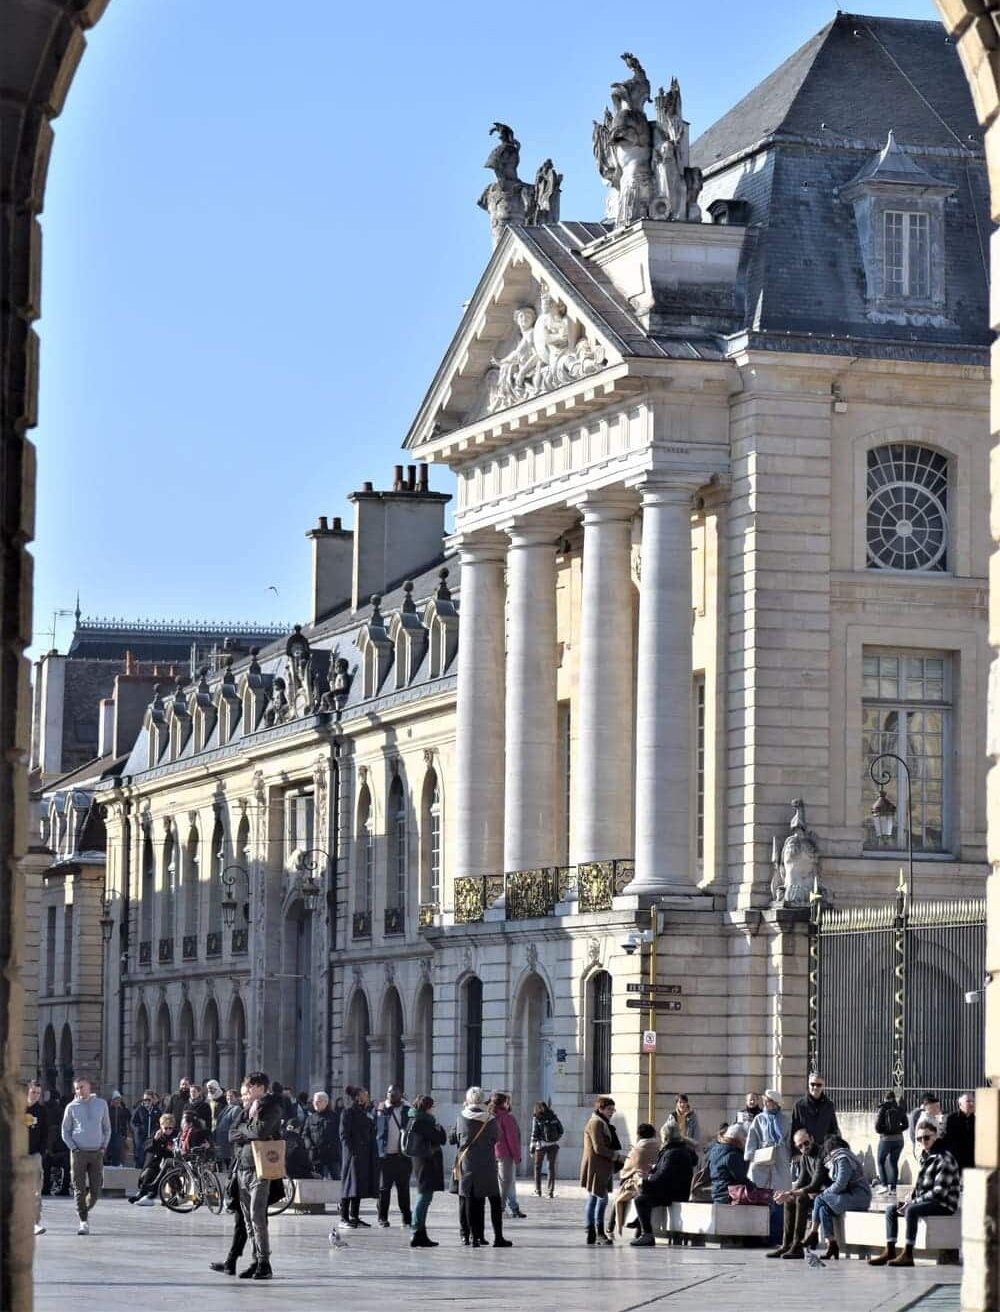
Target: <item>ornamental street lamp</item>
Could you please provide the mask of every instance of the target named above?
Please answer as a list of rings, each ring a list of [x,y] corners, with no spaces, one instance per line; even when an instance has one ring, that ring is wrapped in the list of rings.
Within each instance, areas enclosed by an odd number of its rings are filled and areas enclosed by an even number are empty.
[[[111,906],[112,900],[110,892],[105,889],[101,898],[101,904],[102,914],[99,921],[101,929],[103,943],[107,944],[110,942],[115,921],[111,914]]]
[[[299,877],[298,890],[306,911],[311,912],[315,909],[323,893],[330,859],[326,850],[314,848],[299,851],[296,855],[295,869]]]
[[[247,900],[242,905],[244,921],[249,920],[250,877],[246,869],[238,864],[232,864],[220,870],[218,876],[223,887],[225,895],[221,903],[221,909],[226,929],[234,926],[238,903],[233,894],[233,888],[238,875],[242,876],[246,883]]]
[[[912,783],[910,770],[906,762],[897,754],[886,752],[874,757],[870,764],[869,773],[879,792],[871,811],[872,820],[878,838],[886,842],[893,837],[898,809],[885,792],[886,785],[892,781],[892,771],[881,764],[888,760],[895,761],[905,774],[906,782],[907,826],[907,900],[911,905],[914,894],[913,840],[912,829]]]

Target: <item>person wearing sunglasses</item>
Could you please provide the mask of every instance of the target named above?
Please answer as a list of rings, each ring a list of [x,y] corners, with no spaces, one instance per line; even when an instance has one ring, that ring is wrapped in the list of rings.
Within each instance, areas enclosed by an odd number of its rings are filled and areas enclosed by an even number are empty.
[[[939,1139],[938,1125],[934,1122],[925,1120],[917,1123],[915,1136],[920,1158],[919,1170],[913,1190],[908,1201],[902,1204],[890,1204],[885,1211],[886,1246],[878,1255],[867,1260],[870,1266],[913,1267],[913,1252],[919,1220],[923,1217],[953,1215],[959,1206],[961,1174],[956,1160]],[[900,1216],[905,1217],[905,1239],[903,1249],[897,1253],[896,1243]]]
[[[806,1129],[817,1144],[822,1144],[830,1135],[839,1136],[840,1132],[837,1121],[835,1105],[825,1092],[825,1080],[817,1073],[811,1073],[808,1078],[808,1090],[805,1096],[797,1100],[793,1109],[791,1132],[793,1136],[798,1129]]]

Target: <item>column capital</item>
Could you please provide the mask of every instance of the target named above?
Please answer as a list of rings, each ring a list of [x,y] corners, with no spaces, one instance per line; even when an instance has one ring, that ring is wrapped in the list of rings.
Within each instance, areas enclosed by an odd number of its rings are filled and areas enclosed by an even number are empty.
[[[582,513],[584,525],[595,523],[627,521],[631,520],[639,510],[640,503],[639,498],[635,491],[619,484],[609,487],[587,490],[569,499],[568,504]]]
[[[698,490],[710,481],[710,476],[703,471],[679,471],[675,473],[658,472],[647,474],[636,480],[631,486],[640,494],[643,508],[653,505],[673,505],[690,504],[693,497]]]
[[[506,534],[512,547],[556,545],[557,541],[574,523],[574,517],[567,511],[554,510],[509,517],[497,525],[500,532]]]
[[[477,563],[502,562],[505,557],[507,545],[503,538],[496,530],[491,528],[463,532],[459,531],[447,537],[444,543],[448,549],[458,551],[464,563]]]

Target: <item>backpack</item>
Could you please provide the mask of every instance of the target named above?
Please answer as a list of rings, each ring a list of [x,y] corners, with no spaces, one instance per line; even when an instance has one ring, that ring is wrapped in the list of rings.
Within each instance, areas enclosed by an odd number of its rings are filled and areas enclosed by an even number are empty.
[[[879,1132],[888,1135],[897,1135],[905,1133],[908,1128],[908,1118],[905,1112],[897,1105],[890,1104],[884,1108],[880,1120],[883,1128]]]
[[[427,1142],[419,1129],[415,1118],[409,1118],[404,1126],[400,1140],[400,1149],[403,1154],[412,1157],[420,1157],[429,1156],[431,1151]]]

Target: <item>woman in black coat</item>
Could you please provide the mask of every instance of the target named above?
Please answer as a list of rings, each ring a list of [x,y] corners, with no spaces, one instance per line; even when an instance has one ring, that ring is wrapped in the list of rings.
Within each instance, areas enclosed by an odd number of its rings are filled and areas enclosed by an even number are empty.
[[[697,1164],[697,1155],[687,1142],[676,1125],[667,1124],[663,1131],[663,1145],[652,1172],[647,1176],[635,1201],[635,1208],[641,1231],[631,1246],[653,1246],[655,1242],[652,1229],[651,1216],[653,1208],[688,1200],[694,1171]]]
[[[483,1089],[474,1086],[466,1091],[465,1102],[449,1140],[458,1147],[460,1229],[464,1245],[478,1247],[485,1243],[485,1201],[489,1200],[495,1247],[503,1248],[513,1246],[502,1234],[502,1205],[494,1150],[497,1140],[497,1129],[494,1119],[484,1104]]]
[[[403,1138],[405,1152],[412,1162],[416,1196],[413,1210],[411,1247],[432,1247],[438,1245],[428,1237],[426,1229],[426,1215],[434,1193],[444,1191],[444,1175],[442,1146],[446,1141],[446,1131],[437,1122],[431,1112],[435,1101],[428,1095],[419,1095],[411,1106]]]
[[[340,1135],[342,1151],[341,1198],[341,1215],[347,1226],[369,1228],[369,1223],[362,1221],[359,1215],[360,1199],[377,1197],[377,1151],[375,1143],[375,1125],[369,1113],[370,1098],[367,1090],[348,1086],[346,1093],[351,1100],[345,1109],[340,1121]]]

